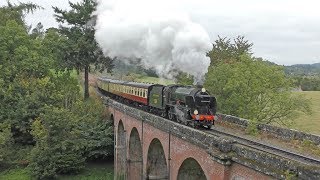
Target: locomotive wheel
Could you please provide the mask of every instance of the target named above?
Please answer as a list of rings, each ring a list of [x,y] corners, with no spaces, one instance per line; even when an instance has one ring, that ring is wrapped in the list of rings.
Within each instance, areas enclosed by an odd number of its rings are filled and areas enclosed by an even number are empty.
[[[168,117],[167,116],[167,112],[166,111],[162,111],[160,116],[164,118]]]
[[[213,124],[214,123],[211,123],[207,125],[207,129],[211,129],[211,128]]]
[[[175,120],[175,116],[172,112],[168,112],[168,118],[173,121]]]

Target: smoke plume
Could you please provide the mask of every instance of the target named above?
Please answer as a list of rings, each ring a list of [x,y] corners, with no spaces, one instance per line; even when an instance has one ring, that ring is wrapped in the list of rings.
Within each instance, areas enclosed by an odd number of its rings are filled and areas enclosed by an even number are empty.
[[[96,32],[95,36],[97,41],[103,50],[106,56],[115,57],[119,60],[127,61],[129,59],[147,68],[151,68],[155,69],[158,75],[165,78],[172,79],[177,75],[178,71],[184,72],[194,76],[194,83],[201,83],[210,64],[210,60],[205,54],[212,49],[212,45],[206,31],[199,25],[192,22],[186,13],[180,11],[176,7],[180,4],[167,0],[134,0],[98,0]]]

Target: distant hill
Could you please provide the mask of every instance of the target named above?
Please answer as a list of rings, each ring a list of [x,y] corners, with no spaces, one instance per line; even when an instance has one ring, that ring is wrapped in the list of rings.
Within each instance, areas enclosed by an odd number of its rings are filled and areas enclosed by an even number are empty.
[[[289,66],[285,66],[285,72],[290,75],[305,75],[307,76],[320,75],[320,63],[317,63],[313,64],[297,64]]]

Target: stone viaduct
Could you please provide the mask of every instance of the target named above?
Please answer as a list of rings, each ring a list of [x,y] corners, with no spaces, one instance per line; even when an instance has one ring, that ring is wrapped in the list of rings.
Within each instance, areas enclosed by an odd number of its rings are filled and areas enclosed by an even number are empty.
[[[266,156],[240,146],[235,146],[230,140],[217,137],[189,127],[181,125],[122,104],[104,97],[104,101],[109,110],[111,118],[114,122],[115,144],[115,179],[142,180],[140,179],[201,180],[225,180],[229,179],[233,180],[256,179],[285,179],[287,173],[286,168],[290,170],[290,164],[283,161],[285,160]],[[304,174],[299,173],[303,178]]]

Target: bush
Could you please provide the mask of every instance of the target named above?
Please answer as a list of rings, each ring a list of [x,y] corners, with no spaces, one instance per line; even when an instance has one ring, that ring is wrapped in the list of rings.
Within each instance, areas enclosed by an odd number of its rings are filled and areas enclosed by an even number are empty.
[[[39,118],[34,121],[32,125],[32,134],[36,141],[36,145],[33,150],[30,166],[34,175],[39,179],[52,178],[59,174],[76,173],[84,168],[84,164],[87,159],[93,160],[99,158],[105,158],[112,155],[113,149],[112,127],[107,123],[103,121],[104,117],[104,109],[102,105],[94,101],[78,101],[69,109],[50,107],[45,108],[45,113],[41,114]]]
[[[57,173],[71,173],[80,171],[84,166],[85,158],[82,157],[81,149],[83,149],[84,142],[79,139],[80,133],[77,129],[77,122],[81,119],[66,109],[47,107],[44,114],[41,114],[40,118],[34,121],[32,127],[32,133],[37,143],[35,147],[32,152],[32,160],[30,166],[33,170],[33,174],[40,179],[46,178],[50,178],[54,177]]]
[[[10,148],[12,145],[12,137],[10,125],[7,123],[0,123],[0,168],[6,168],[4,167],[8,166],[8,158],[10,150]]]
[[[99,101],[89,100],[85,102],[80,102],[75,105],[72,109],[72,111],[82,117],[81,122],[79,120],[78,129],[81,133],[81,139],[86,142],[83,152],[85,157],[90,160],[101,159],[105,159],[113,155],[113,130],[111,122],[106,121],[106,117],[110,117],[105,112],[104,107]]]

